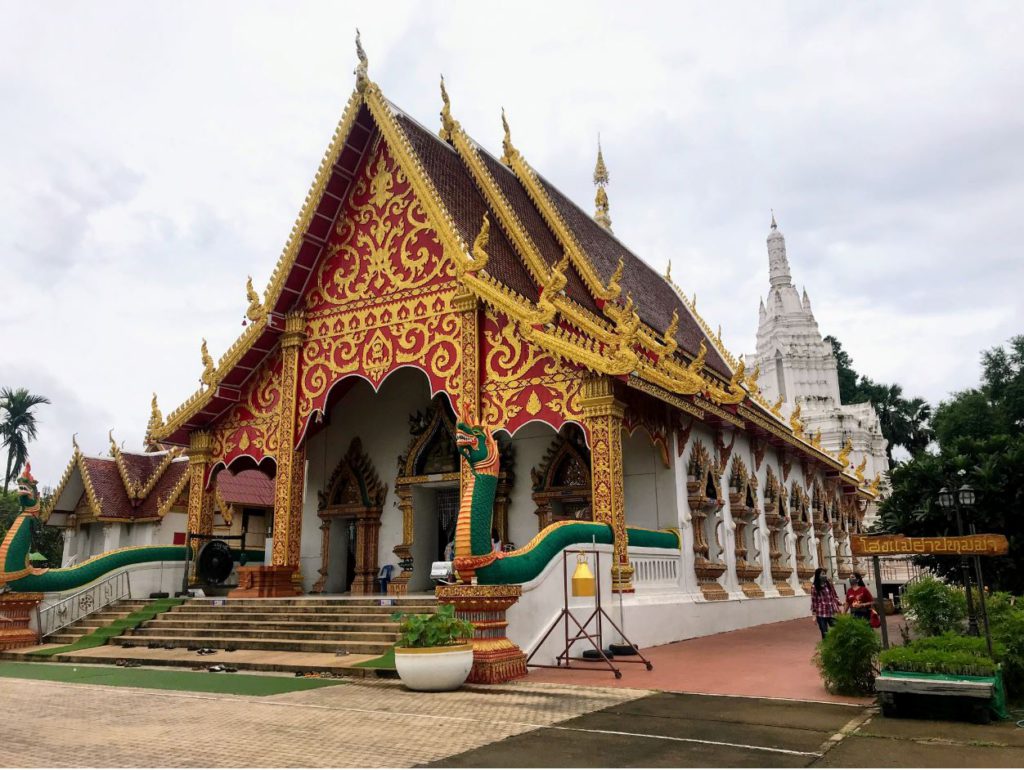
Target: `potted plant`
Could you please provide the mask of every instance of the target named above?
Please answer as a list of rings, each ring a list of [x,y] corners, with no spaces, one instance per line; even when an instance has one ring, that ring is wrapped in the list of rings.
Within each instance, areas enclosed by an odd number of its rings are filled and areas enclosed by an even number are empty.
[[[392,615],[393,619],[400,621],[399,637],[395,650],[395,666],[402,681],[411,690],[431,692],[457,690],[465,681],[471,669],[473,660],[473,646],[465,640],[471,639],[473,632],[473,624],[456,617],[454,605],[440,605],[434,614]]]

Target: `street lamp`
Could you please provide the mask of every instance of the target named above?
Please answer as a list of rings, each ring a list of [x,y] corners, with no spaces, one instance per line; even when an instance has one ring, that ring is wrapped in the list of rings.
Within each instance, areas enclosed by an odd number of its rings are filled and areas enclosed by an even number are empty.
[[[975,498],[974,490],[965,483],[955,495],[946,485],[939,491],[938,498],[939,505],[947,514],[955,512],[958,535],[962,537],[964,533],[961,512],[961,506],[973,505]],[[979,629],[972,596],[970,575],[967,558],[962,556],[960,559],[962,576],[966,597],[968,616],[969,634],[979,636]]]

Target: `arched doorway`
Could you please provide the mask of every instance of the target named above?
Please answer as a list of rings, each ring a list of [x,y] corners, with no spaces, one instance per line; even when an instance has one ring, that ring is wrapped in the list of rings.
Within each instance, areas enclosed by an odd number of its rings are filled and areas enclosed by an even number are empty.
[[[363,451],[361,440],[356,436],[351,442],[348,450],[335,469],[319,497],[317,514],[321,521],[321,565],[318,579],[311,590],[315,593],[350,592],[356,596],[375,593],[378,566],[378,542],[382,511],[388,487],[381,482],[370,459]]]
[[[569,423],[552,441],[540,465],[531,469],[531,476],[538,531],[556,522],[570,520],[592,521],[593,517],[591,506],[592,495],[590,454],[582,430],[575,425]]]

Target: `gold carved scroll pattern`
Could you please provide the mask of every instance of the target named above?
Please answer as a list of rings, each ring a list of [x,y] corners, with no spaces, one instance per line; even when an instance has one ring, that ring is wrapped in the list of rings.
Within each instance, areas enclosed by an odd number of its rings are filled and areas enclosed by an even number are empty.
[[[226,467],[241,456],[250,456],[258,463],[268,457],[276,457],[278,449],[278,411],[281,399],[282,358],[278,350],[265,362],[249,380],[243,389],[238,403],[230,409],[226,417],[218,422],[212,432],[211,464],[223,463]]]
[[[567,420],[582,420],[581,388],[582,376],[578,369],[558,360],[518,333],[515,323],[499,312],[487,307],[483,321],[482,348],[483,382],[481,390],[481,416],[483,424],[506,429],[510,434],[531,420],[542,420],[558,430]]]

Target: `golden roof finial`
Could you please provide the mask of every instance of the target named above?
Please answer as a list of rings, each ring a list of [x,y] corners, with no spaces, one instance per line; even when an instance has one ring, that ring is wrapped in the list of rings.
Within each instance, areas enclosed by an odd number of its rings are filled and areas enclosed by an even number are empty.
[[[158,405],[157,398],[155,391],[152,396],[151,405],[151,414],[147,425],[146,434],[146,444],[151,443],[151,435],[163,425],[163,417]]]
[[[440,88],[443,105],[440,115],[441,119],[441,128],[439,132],[439,138],[446,142],[451,142],[451,132],[453,125],[453,121],[450,110],[450,100],[446,88],[443,73],[440,79]]]
[[[859,482],[863,483],[865,479],[864,471],[866,467],[867,459],[866,453],[861,461],[855,469],[855,475]]]
[[[722,328],[721,324],[719,324],[717,330],[716,337],[719,342],[721,341],[722,333]]]
[[[621,287],[620,283],[624,272],[624,257],[621,257],[612,275],[609,279],[606,289],[605,298],[609,300],[615,300],[621,293]]]
[[[745,373],[745,362],[741,359],[730,380],[730,388],[734,390],[740,387],[744,381]]]
[[[691,302],[691,307],[694,313],[697,313],[697,295],[696,291],[694,291]]]
[[[849,456],[853,449],[852,441],[848,435],[846,441],[839,452],[838,457],[839,461],[845,469],[848,464]]]
[[[780,395],[774,405],[770,408],[770,412],[777,417],[781,417],[781,409],[785,399],[783,395]]]
[[[669,356],[673,354],[677,347],[676,335],[678,331],[679,323],[679,317],[678,310],[674,310],[670,322],[663,335],[665,349],[664,354]]]
[[[672,281],[671,272],[671,260],[668,260],[665,275],[665,279],[670,282]]]
[[[203,338],[201,346],[201,355],[203,367],[203,372],[201,376],[201,382],[205,385],[212,386],[214,378],[214,363],[212,358],[209,353],[206,339]]]
[[[115,457],[118,452],[118,448],[115,440],[113,436],[113,431],[111,427],[108,432],[108,439],[110,443],[110,456]]]
[[[470,269],[475,272],[481,270],[486,266],[489,256],[486,251],[489,240],[489,234],[490,226],[488,212],[484,211],[481,228],[474,241],[472,248],[473,261]]]
[[[249,303],[246,312],[246,316],[250,321],[255,322],[259,320],[265,315],[264,310],[258,295],[253,286],[252,277],[248,275],[246,286],[246,296]]]
[[[803,437],[803,424],[800,417],[802,406],[798,400],[790,416],[790,426],[794,434],[798,437]]]
[[[817,449],[821,449],[821,431],[820,429],[812,436],[811,443],[812,446]]]
[[[881,477],[881,473],[877,473],[873,479],[870,484],[870,491],[874,496],[878,494],[882,479]]]
[[[77,441],[77,432],[72,435],[72,444],[74,449],[76,453],[81,451]]]
[[[504,135],[502,143],[503,153],[501,160],[505,165],[510,165],[512,156],[514,153],[514,148],[511,140],[509,124],[503,106],[501,112],[501,116]]]
[[[360,93],[364,92],[369,82],[368,73],[368,59],[361,43],[361,37],[359,29],[357,27],[355,40],[358,63],[354,71],[356,78],[356,85],[357,89]]]
[[[688,371],[695,374],[699,374],[704,367],[707,351],[707,347],[705,341],[701,340],[697,355],[690,363],[687,367]]]
[[[605,189],[609,181],[609,177],[603,156],[599,135],[598,140],[598,153],[593,178],[594,183],[597,188],[595,198],[595,213],[594,218],[596,222],[607,230],[611,231],[611,222],[608,197]]]
[[[746,385],[748,390],[751,394],[756,396],[761,392],[758,383],[760,372],[759,361],[750,375],[750,376],[746,378]]]

